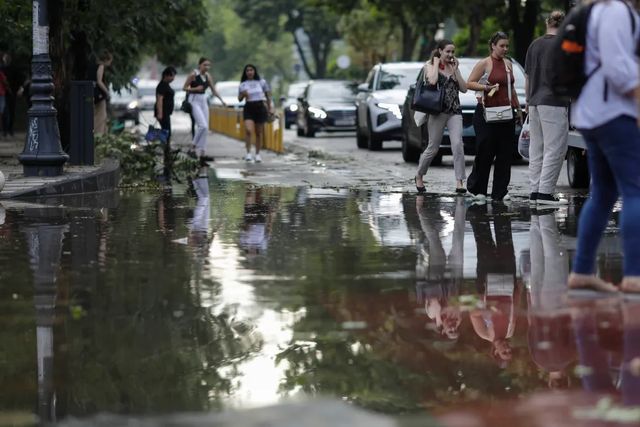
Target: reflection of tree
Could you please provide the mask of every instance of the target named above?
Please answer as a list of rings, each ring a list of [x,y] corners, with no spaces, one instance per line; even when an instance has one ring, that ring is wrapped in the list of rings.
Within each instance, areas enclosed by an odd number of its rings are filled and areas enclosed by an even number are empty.
[[[123,200],[119,208],[110,213],[110,222],[99,226],[99,233],[105,233],[108,245],[96,284],[86,290],[90,296],[85,316],[79,320],[67,319],[66,325],[68,340],[68,394],[66,399],[69,413],[80,415],[101,411],[145,413],[197,410],[219,407],[221,398],[230,393],[234,365],[256,350],[256,344],[246,338],[251,329],[233,322],[233,312],[228,311],[215,315],[201,304],[199,297],[189,286],[194,268],[201,268],[192,259],[187,247],[171,242],[173,236],[157,232],[152,200],[132,196]],[[187,221],[184,217],[176,234],[184,235]],[[221,368],[230,368],[227,374],[222,375]]]

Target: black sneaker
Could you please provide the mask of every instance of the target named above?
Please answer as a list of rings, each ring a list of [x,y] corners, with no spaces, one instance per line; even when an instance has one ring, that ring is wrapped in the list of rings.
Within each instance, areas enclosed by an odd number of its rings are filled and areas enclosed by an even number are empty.
[[[551,194],[541,193],[537,193],[537,204],[555,205],[568,204],[568,202],[566,199],[562,199],[555,196]]]
[[[530,195],[529,199],[529,203],[532,204],[536,204],[538,196],[538,193],[536,192],[532,192]]]

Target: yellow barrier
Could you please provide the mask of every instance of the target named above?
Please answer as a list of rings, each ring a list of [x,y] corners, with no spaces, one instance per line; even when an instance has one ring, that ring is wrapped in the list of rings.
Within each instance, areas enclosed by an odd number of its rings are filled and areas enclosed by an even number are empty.
[[[244,142],[244,126],[243,113],[242,109],[215,106],[210,107],[209,124],[209,129]],[[279,153],[284,153],[283,139],[284,117],[284,113],[280,112],[276,121],[265,123],[265,133],[262,148]]]

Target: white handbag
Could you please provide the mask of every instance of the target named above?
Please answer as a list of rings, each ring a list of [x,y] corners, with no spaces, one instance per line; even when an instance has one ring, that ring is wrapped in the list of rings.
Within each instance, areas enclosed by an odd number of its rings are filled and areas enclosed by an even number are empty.
[[[506,62],[504,62],[507,78],[508,96],[510,105],[506,106],[488,107],[484,106],[484,96],[483,98],[484,114],[485,122],[490,123],[494,123],[507,122],[513,120],[514,116],[513,114],[512,99],[511,83],[509,70],[507,67]]]

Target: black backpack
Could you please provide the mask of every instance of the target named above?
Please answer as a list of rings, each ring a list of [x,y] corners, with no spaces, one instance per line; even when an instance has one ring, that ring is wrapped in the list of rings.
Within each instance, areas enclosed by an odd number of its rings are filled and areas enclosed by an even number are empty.
[[[577,99],[588,79],[600,68],[600,63],[592,72],[587,75],[584,70],[586,46],[586,34],[590,15],[597,1],[586,5],[580,5],[573,8],[566,17],[554,40],[550,55],[550,61],[553,67],[549,69],[551,89],[554,95],[562,98]],[[636,25],[635,14],[629,5],[624,1],[622,2],[627,6],[631,19],[632,31],[635,35]],[[607,99],[608,86],[605,82],[605,91],[604,98]]]

